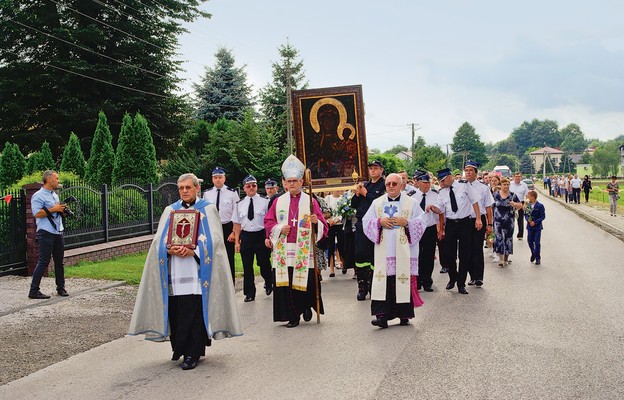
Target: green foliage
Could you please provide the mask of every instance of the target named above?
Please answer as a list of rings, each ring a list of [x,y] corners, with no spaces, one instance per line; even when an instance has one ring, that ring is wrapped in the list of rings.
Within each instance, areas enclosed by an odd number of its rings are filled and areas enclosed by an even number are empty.
[[[303,68],[303,61],[298,59],[299,55],[299,51],[288,42],[279,47],[278,50],[280,57],[280,62],[272,62],[272,81],[259,91],[259,99],[261,114],[264,122],[268,125],[270,130],[275,133],[280,150],[290,149],[287,136],[287,119],[288,113],[287,106],[287,87],[290,85],[291,90],[297,90],[306,89],[308,85]]]
[[[391,173],[395,173],[401,170],[407,170],[405,162],[393,155],[383,153],[385,154],[379,154],[369,158],[369,162],[373,160],[373,159],[381,161],[384,168],[385,176]]]
[[[33,171],[56,170],[56,164],[52,155],[51,151],[50,146],[47,141],[44,141],[39,152],[32,165]]]
[[[413,173],[415,169],[427,171],[434,173],[439,170],[445,168],[447,161],[447,156],[437,144],[432,146],[423,146],[418,148],[414,154],[414,156],[411,170],[408,172]]]
[[[220,47],[215,55],[217,64],[212,68],[206,67],[201,84],[193,84],[199,101],[196,112],[196,118],[210,122],[214,122],[221,118],[236,120],[241,120],[246,112],[252,109],[252,94],[251,87],[247,83],[247,77],[244,66],[239,68],[235,67],[235,60],[230,50]]]
[[[409,151],[409,148],[403,145],[399,145],[401,144],[397,145],[396,145],[384,152],[384,154],[395,155],[401,152],[405,152]]]
[[[23,155],[20,150],[18,145],[6,142],[0,158],[0,188],[7,188],[16,182],[24,175],[26,168],[26,162]]]
[[[587,142],[584,137],[583,133],[578,125],[572,123],[561,129],[561,133],[562,141],[560,146],[562,151],[569,153],[580,153],[584,151],[587,146]]]
[[[79,176],[84,178],[85,172],[85,160],[80,145],[78,137],[72,131],[68,142],[64,150],[60,168],[61,171],[73,172]]]
[[[513,136],[509,136],[508,138],[497,143],[493,146],[492,152],[496,154],[507,154],[512,155],[517,157],[519,154],[517,145]],[[500,165],[498,162],[494,165]]]
[[[609,142],[609,143],[596,149],[592,157],[592,168],[595,175],[604,176],[615,174],[619,171],[620,162],[620,153],[618,145],[614,142]]]
[[[121,121],[124,113],[142,111],[155,127],[155,138],[159,151],[166,153],[185,129],[188,112],[185,97],[177,94],[181,80],[177,75],[181,68],[178,59],[178,36],[185,31],[185,23],[208,14],[201,11],[200,7],[204,0],[178,0],[121,2],[109,0],[100,1],[68,0],[57,2],[46,0],[0,1],[0,15],[11,17],[13,21],[0,23],[0,100],[0,142],[13,137],[27,154],[40,147],[44,139],[49,142],[54,156],[58,156],[67,139],[66,132],[75,131],[82,140],[88,140],[91,135],[97,113],[102,108],[112,121]],[[112,130],[119,132],[119,123]],[[98,80],[85,78],[95,76]]]
[[[11,190],[15,190],[20,189],[25,185],[33,183],[42,183],[43,179],[43,170],[39,171],[35,171],[29,174],[24,176],[10,187]],[[75,182],[80,179],[77,175],[72,172],[59,172],[59,182],[65,186],[69,186],[71,183]]]
[[[108,199],[109,209],[109,221],[111,225],[130,222],[128,221],[145,221],[149,218],[148,203],[144,193],[135,188],[125,188],[113,190],[109,192],[110,194]]]
[[[133,121],[128,113],[124,117],[116,153],[112,176],[113,184],[121,183],[130,178],[139,183],[153,183],[157,182],[157,164],[155,148],[153,142],[151,133],[146,119],[141,114],[137,113]]]
[[[85,172],[85,180],[94,186],[98,186],[102,184],[106,184],[110,185],[112,182],[112,174],[114,162],[114,152],[112,142],[112,136],[107,122],[107,118],[104,112],[101,110],[98,114],[98,120],[91,145],[90,155]]]
[[[517,156],[510,154],[497,154],[490,163],[492,170],[494,166],[501,165],[506,165],[514,172],[518,170],[519,160]]]
[[[458,130],[455,134],[452,141],[451,148],[454,154],[451,157],[451,165],[455,168],[463,170],[464,164],[465,161],[470,160],[475,161],[482,165],[486,164],[488,160],[484,143],[480,141],[480,137],[476,132],[474,128],[466,121]]]
[[[524,154],[529,147],[534,147],[541,148],[545,146],[558,147],[561,142],[561,135],[559,131],[557,122],[552,120],[545,120],[541,121],[534,118],[531,122],[524,121],[520,127],[514,129],[511,135],[514,139],[518,148],[518,154]]]

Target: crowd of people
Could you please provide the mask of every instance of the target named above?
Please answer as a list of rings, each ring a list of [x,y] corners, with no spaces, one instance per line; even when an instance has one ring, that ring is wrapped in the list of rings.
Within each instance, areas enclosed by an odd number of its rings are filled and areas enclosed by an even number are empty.
[[[282,192],[272,178],[264,182],[267,196],[258,194],[258,181],[251,174],[244,178],[242,185],[245,195],[242,199],[226,184],[226,170],[216,167],[212,172],[213,187],[202,195],[197,177],[190,173],[178,178],[180,200],[165,209],[147,258],[130,328],[130,334],[145,334],[149,339],[160,340],[170,337],[174,361],[182,357],[181,369],[194,369],[212,340],[241,335],[241,327],[234,295],[234,253],[239,251],[243,265],[243,291],[245,304],[256,300],[255,262],[259,267],[266,296],[273,296],[273,320],[294,328],[323,314],[322,271],[329,268],[329,279],[334,278],[338,268],[345,274],[352,268],[357,284],[356,301],[371,300],[372,325],[384,330],[394,318],[402,325],[409,325],[416,308],[424,305],[419,291],[434,292],[432,275],[437,257],[447,278],[446,291],[457,287],[458,293],[468,294],[467,286],[483,287],[485,259],[484,243],[490,243],[500,267],[504,267],[513,253],[514,226],[518,229],[516,238],[521,241],[526,221],[532,263],[541,264],[540,235],[545,214],[535,191],[529,191],[518,173],[511,181],[492,173],[480,172],[478,162],[467,161],[462,175],[456,176],[447,168],[436,172],[416,171],[411,180],[405,171],[385,175],[381,161],[373,160],[368,165],[368,180],[357,184],[354,189],[311,194],[303,190],[305,165],[291,154],[282,164]]]

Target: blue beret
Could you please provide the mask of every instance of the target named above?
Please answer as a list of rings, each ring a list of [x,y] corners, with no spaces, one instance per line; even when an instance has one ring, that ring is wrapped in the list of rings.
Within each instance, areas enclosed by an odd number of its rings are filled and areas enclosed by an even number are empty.
[[[445,168],[437,171],[437,176],[439,180],[440,180],[451,174],[451,170],[449,168]]]
[[[256,178],[252,175],[248,175],[243,179],[242,184],[244,185],[250,183],[257,183],[257,182]]]
[[[212,176],[216,176],[225,175],[226,172],[224,168],[217,166],[212,171]]]

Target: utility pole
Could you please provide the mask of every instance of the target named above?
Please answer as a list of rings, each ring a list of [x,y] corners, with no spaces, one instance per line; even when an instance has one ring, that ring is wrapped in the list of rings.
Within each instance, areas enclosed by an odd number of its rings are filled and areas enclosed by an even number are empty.
[[[287,97],[286,101],[287,123],[287,141],[290,153],[290,154],[294,154],[293,149],[293,115],[291,95],[291,82],[290,65],[291,64],[287,63],[286,68],[286,95]]]

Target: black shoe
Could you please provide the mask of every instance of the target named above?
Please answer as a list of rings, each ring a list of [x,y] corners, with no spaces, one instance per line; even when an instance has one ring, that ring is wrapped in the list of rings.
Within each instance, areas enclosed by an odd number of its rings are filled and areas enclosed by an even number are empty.
[[[197,357],[185,356],[183,363],[181,364],[181,368],[184,370],[188,370],[193,369],[197,366],[199,361],[199,357]]]
[[[362,301],[366,300],[367,292],[358,292],[357,296],[357,300],[360,301]]]
[[[299,320],[295,320],[297,321],[289,321],[286,325],[287,328],[292,328],[296,327],[300,324]]]
[[[342,269],[342,273],[343,275],[347,273],[347,268],[343,267]]]
[[[483,281],[481,280],[476,280],[475,284],[478,288],[479,287],[483,286]]]
[[[410,325],[409,319],[403,318],[401,318],[400,321],[400,326],[405,326]]]
[[[432,292],[434,291],[432,287],[428,286],[424,286],[426,287],[423,287],[423,290],[426,292]]]
[[[376,318],[376,319],[371,321],[371,324],[378,327],[382,329],[388,328],[388,324],[386,320],[384,319]]]
[[[535,264],[536,265],[540,265],[541,263],[540,259],[536,259]]]
[[[265,288],[266,295],[269,296],[271,295],[273,290],[272,285],[270,285]]]
[[[244,300],[244,302],[250,302],[255,300],[255,298],[251,296],[246,296]]]
[[[446,290],[450,290],[454,288],[455,284],[456,283],[452,281],[448,281],[450,282],[446,285]]]
[[[178,361],[180,359],[181,355],[176,355],[175,352],[172,356],[171,361]]]
[[[442,269],[441,267],[440,273],[448,273],[448,269],[444,267]]]
[[[475,285],[476,281],[474,280],[470,280],[468,283],[469,286],[471,286]]]
[[[464,288],[466,287],[458,287],[458,292],[461,294],[468,294],[468,291]]]
[[[306,308],[303,312],[303,317],[304,321],[309,322],[312,318],[313,315],[312,312],[311,308]]]
[[[535,261],[535,257],[533,254],[530,258],[530,262],[534,262]]]
[[[329,277],[335,277],[335,273],[330,273]]]
[[[51,296],[47,295],[45,295],[39,291],[40,292],[38,292],[34,294],[30,294],[27,296],[31,299],[50,299]]]
[[[69,296],[68,292],[63,288],[57,290],[57,294],[60,296],[66,297]]]

